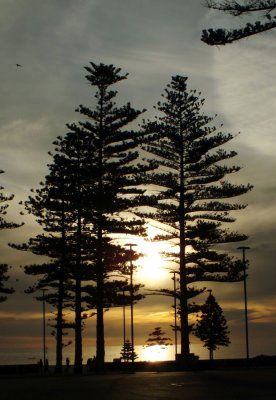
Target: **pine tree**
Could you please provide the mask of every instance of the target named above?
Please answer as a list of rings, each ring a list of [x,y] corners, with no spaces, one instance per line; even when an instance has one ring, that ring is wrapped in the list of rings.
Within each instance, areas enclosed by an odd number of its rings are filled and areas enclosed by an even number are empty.
[[[44,300],[50,304],[57,310],[56,315],[56,331],[55,335],[56,341],[56,362],[55,373],[62,373],[62,363],[63,331],[65,327],[63,317],[64,308],[70,304],[73,308],[74,289],[72,289],[74,276],[72,272],[75,257],[72,250],[74,249],[75,214],[70,203],[70,197],[68,189],[68,180],[66,184],[65,168],[58,157],[55,157],[55,162],[49,166],[50,173],[45,177],[45,181],[40,183],[40,188],[32,191],[33,193],[25,203],[25,207],[27,211],[35,216],[37,221],[42,227],[45,233],[36,235],[36,237],[30,238],[28,242],[20,245],[14,243],[12,247],[25,251],[30,251],[39,256],[43,256],[44,260],[35,264],[25,266],[25,274],[37,276],[38,278],[35,284],[26,290],[27,293],[38,293],[45,288],[49,289],[46,294]],[[43,297],[37,294],[36,299],[42,301]],[[46,261],[46,256],[50,261]]]
[[[162,331],[161,327],[157,327],[149,334],[149,338],[146,341],[146,347],[153,346],[157,345],[162,347],[163,348],[169,345],[171,345],[171,340],[169,337],[165,337],[165,332]]]
[[[7,196],[1,191],[5,188],[1,186],[0,187],[0,230],[7,229],[11,229],[19,227],[23,225],[24,224],[19,224],[11,222],[6,222],[5,217],[7,213],[7,209],[9,206],[8,202],[12,200],[14,197],[14,195]],[[11,287],[6,287],[5,284],[10,278],[9,274],[8,276],[9,265],[0,263],[0,302],[3,302],[7,300],[7,294],[12,294],[15,290]],[[0,174],[4,173],[4,171],[0,170]]]
[[[104,264],[105,241],[108,236],[111,240],[116,235],[140,235],[145,233],[143,221],[137,218],[129,218],[125,214],[143,203],[148,199],[142,195],[146,191],[140,188],[144,181],[146,173],[154,167],[154,161],[137,164],[139,154],[136,148],[141,138],[134,132],[125,128],[130,123],[134,121],[142,112],[133,109],[129,103],[117,109],[114,100],[118,92],[111,90],[111,86],[127,78],[127,74],[121,76],[120,69],[112,65],[96,64],[91,62],[89,67],[85,67],[88,73],[86,77],[90,84],[96,88],[95,98],[96,104],[93,109],[80,105],[77,111],[85,117],[83,122],[67,125],[72,132],[77,133],[88,138],[90,142],[87,148],[90,155],[89,176],[93,178],[93,191],[90,190],[91,210],[86,219],[91,226],[91,232],[94,236],[95,240],[96,293],[97,313],[96,367],[99,372],[103,369],[105,349],[104,342],[104,293],[105,279],[108,266]]]
[[[88,157],[92,154],[90,152],[89,140],[86,135],[82,135],[78,132],[73,132],[66,133],[65,137],[58,137],[54,143],[56,146],[55,165],[61,164],[62,168],[62,173],[66,180],[65,192],[67,196],[68,211],[67,213],[72,221],[67,230],[69,233],[68,242],[70,249],[67,254],[70,258],[70,273],[74,283],[73,294],[74,292],[74,308],[75,320],[74,324],[75,334],[75,343],[74,374],[82,374],[82,342],[83,318],[83,312],[87,311],[86,307],[82,299],[82,287],[83,281],[92,280],[95,278],[95,273],[93,259],[95,252],[95,240],[91,233],[91,229],[87,222],[87,216],[88,210],[91,206],[90,196],[94,189],[94,185],[89,171],[91,162]]]
[[[104,362],[104,330],[103,317],[106,306],[118,304],[123,283],[110,280],[108,275],[123,271],[128,255],[120,246],[111,243],[115,235],[144,234],[145,230],[141,219],[128,217],[124,214],[148,199],[143,194],[145,190],[138,187],[143,183],[145,174],[154,167],[154,162],[139,164],[135,161],[139,155],[136,149],[140,137],[132,131],[123,130],[125,126],[142,113],[133,109],[129,104],[117,109],[113,100],[116,95],[115,91],[109,90],[110,86],[126,78],[126,75],[120,75],[120,69],[102,64],[98,65],[91,63],[91,67],[85,67],[89,73],[87,79],[97,90],[95,96],[96,104],[93,110],[80,105],[78,111],[86,117],[86,121],[67,125],[69,132],[63,137],[58,137],[55,143],[54,161],[50,166],[50,173],[42,187],[25,204],[28,210],[36,216],[38,221],[54,240],[60,241],[59,253],[55,246],[54,255],[59,266],[63,265],[62,269],[64,278],[74,282],[74,287],[68,285],[74,295],[75,329],[75,360],[74,369],[75,373],[82,373],[82,330],[83,326],[82,315],[86,307],[96,308],[97,322],[97,343],[96,366],[98,372],[102,371]],[[57,341],[60,350],[62,341],[60,337],[58,327],[62,320],[61,302],[57,318]],[[52,285],[50,270],[43,279]],[[45,255],[52,256],[52,251],[49,246]],[[58,297],[63,292],[62,286],[58,286]],[[32,250],[29,242],[25,247]],[[37,273],[33,267],[30,273]],[[45,236],[37,239],[45,240]]]
[[[126,362],[132,361],[132,355],[134,360],[138,358],[138,356],[135,351],[131,351],[133,350],[132,345],[129,339],[126,339],[126,340],[123,346],[120,355],[121,353],[121,359]]]
[[[203,342],[205,347],[209,350],[210,361],[213,360],[213,352],[219,348],[219,346],[227,346],[230,344],[229,335],[229,331],[227,325],[227,321],[223,315],[223,311],[210,291],[209,295],[201,309],[201,315],[197,322],[196,327],[193,332],[195,336],[196,336]]]
[[[261,20],[256,20],[252,23],[248,23],[243,27],[239,29],[226,30],[222,28],[218,29],[213,29],[203,30],[201,40],[209,45],[224,45],[254,35],[274,29],[276,26],[276,0],[249,0],[244,3],[232,0],[225,0],[221,1],[207,0],[206,5],[208,8],[222,11],[235,17],[240,16],[258,14]]]
[[[47,262],[27,265],[24,268],[26,275],[39,277],[35,283],[24,291],[29,294],[36,294],[35,299],[39,301],[44,301],[49,304],[54,308],[54,323],[49,323],[49,325],[55,328],[54,336],[56,340],[56,356],[55,373],[62,373],[62,350],[64,346],[63,337],[68,334],[64,330],[69,327],[74,329],[75,325],[64,320],[63,316],[64,312],[68,307],[73,308],[74,301],[73,290],[73,283],[65,272],[65,265],[62,264],[62,260],[60,256],[60,248],[62,241],[56,237],[51,240],[45,235],[39,235],[34,238],[30,238],[28,242],[22,245],[13,245],[13,247],[22,250],[28,250],[40,256],[48,257],[51,259]],[[44,296],[39,294],[43,288],[48,290]],[[56,252],[53,251],[56,247]],[[70,266],[67,263],[66,267]]]
[[[43,276],[26,292],[33,293],[45,287],[52,289],[46,295],[45,300],[57,309],[54,325],[56,342],[56,372],[60,373],[62,369],[62,356],[64,328],[69,327],[74,328],[75,334],[75,348],[74,373],[78,374],[82,373],[82,334],[85,318],[96,313],[90,312],[91,308],[95,308],[95,297],[92,301],[87,295],[92,282],[96,280],[95,264],[96,254],[96,242],[91,230],[91,226],[87,222],[87,214],[94,209],[90,201],[94,189],[89,170],[90,164],[87,154],[88,145],[86,136],[80,136],[79,133],[69,132],[64,138],[60,136],[54,143],[56,147],[53,162],[49,167],[50,172],[42,183],[40,188],[35,191],[35,195],[30,197],[25,203],[26,209],[36,217],[38,222],[48,234],[40,235],[30,239],[28,243],[12,246],[19,249],[31,251],[35,254],[51,257],[50,262],[25,267],[25,273],[32,275]],[[103,258],[107,265],[110,272],[117,268],[122,260],[119,255],[119,246],[113,246],[105,239]],[[73,309],[75,316],[74,324],[63,321],[64,306]],[[104,306],[110,306],[109,302],[105,299]],[[110,287],[108,288],[109,299],[111,295]],[[124,263],[127,255],[123,254]],[[82,282],[90,282],[84,286]],[[114,291],[115,291],[116,282],[114,282]],[[36,299],[41,300],[40,295]],[[113,298],[113,303],[117,302]]]
[[[220,244],[245,240],[248,236],[230,231],[224,226],[235,221],[230,215],[230,211],[244,209],[245,205],[234,203],[230,199],[243,194],[253,187],[249,185],[237,185],[226,181],[225,176],[233,174],[239,171],[240,167],[230,165],[229,160],[235,156],[237,152],[224,150],[220,147],[232,140],[233,135],[220,132],[216,127],[211,125],[213,118],[205,116],[201,111],[204,102],[196,92],[187,90],[187,78],[180,76],[174,76],[165,91],[163,103],[159,102],[157,108],[161,116],[154,122],[145,123],[144,128],[148,135],[148,144],[143,148],[157,158],[160,170],[152,174],[152,184],[160,192],[157,205],[153,208],[149,216],[155,220],[164,231],[164,235],[159,235],[156,240],[169,240],[171,245],[179,248],[179,252],[166,252],[166,256],[179,265],[179,290],[178,295],[180,306],[181,353],[183,360],[189,358],[189,330],[188,313],[196,311],[196,306],[189,304],[188,300],[203,292],[205,288],[197,288],[191,283],[206,281],[220,281],[224,282],[242,280],[242,262],[215,248]],[[175,292],[165,289],[158,293],[175,296]]]

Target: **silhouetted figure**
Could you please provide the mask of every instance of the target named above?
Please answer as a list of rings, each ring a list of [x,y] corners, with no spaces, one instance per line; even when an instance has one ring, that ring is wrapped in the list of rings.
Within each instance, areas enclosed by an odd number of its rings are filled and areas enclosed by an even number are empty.
[[[44,369],[44,373],[49,373],[49,366],[48,359],[46,359],[45,362]]]
[[[88,358],[87,361],[87,371],[91,371],[92,363],[92,358]]]
[[[67,356],[66,361],[66,368],[68,371],[70,364],[70,360]]]
[[[41,358],[38,363],[39,369],[39,373],[42,374],[43,372],[43,362]]]
[[[93,358],[88,358],[87,361],[87,371],[93,371],[95,370],[96,358],[94,355]]]

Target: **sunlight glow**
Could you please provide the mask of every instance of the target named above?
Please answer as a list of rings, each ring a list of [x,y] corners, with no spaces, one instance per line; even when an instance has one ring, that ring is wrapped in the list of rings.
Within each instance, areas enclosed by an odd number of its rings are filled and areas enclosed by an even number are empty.
[[[137,270],[137,275],[138,273],[140,279],[147,282],[154,281],[160,281],[168,278],[169,274],[166,268],[166,261],[162,257],[161,252],[164,251],[164,245],[159,242],[145,242],[139,245],[139,251],[145,255],[140,258],[137,264],[139,266]]]
[[[151,362],[167,360],[169,358],[168,356],[169,350],[169,346],[161,346],[157,344],[152,346],[146,347],[143,348],[141,356],[141,359],[145,361],[151,361]]]
[[[128,241],[124,244],[132,242],[135,246],[134,251],[141,254],[140,258],[134,262],[134,280],[136,279],[143,284],[149,284],[151,285],[158,284],[162,281],[167,281],[170,277],[170,270],[175,267],[172,259],[168,260],[163,253],[177,246],[164,240],[155,240],[156,236],[164,233],[161,228],[157,228],[148,224],[147,227],[147,238],[139,237],[124,237],[123,239]]]

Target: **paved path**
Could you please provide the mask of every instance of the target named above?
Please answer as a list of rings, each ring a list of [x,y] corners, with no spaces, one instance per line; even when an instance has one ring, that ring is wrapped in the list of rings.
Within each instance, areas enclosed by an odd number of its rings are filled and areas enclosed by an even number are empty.
[[[42,377],[0,377],[1,400],[131,400],[247,400],[276,400],[276,368],[246,369],[215,371],[183,372],[142,373],[130,374],[113,374],[102,376],[87,376],[77,377],[73,376],[59,377],[52,376]]]

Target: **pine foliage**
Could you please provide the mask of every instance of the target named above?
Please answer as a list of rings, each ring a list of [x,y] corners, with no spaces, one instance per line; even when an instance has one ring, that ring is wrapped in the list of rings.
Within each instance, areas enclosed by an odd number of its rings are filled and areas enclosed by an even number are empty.
[[[195,336],[196,336],[202,341],[209,351],[210,360],[214,359],[213,358],[213,352],[221,346],[228,346],[230,343],[229,336],[229,332],[226,319],[221,308],[217,302],[214,296],[210,293],[205,303],[201,309],[201,316],[198,318],[196,327],[193,332]]]
[[[162,331],[161,327],[157,327],[149,334],[149,338],[146,341],[146,347],[154,346],[157,345],[162,347],[163,348],[167,346],[172,344],[171,342],[171,338],[164,336],[165,334],[166,333]]]
[[[6,221],[7,209],[9,206],[8,202],[12,201],[15,195],[10,195],[8,196],[3,193],[4,187],[0,185],[0,230],[7,229],[11,229],[19,227],[24,224],[19,224],[11,222]],[[8,297],[5,295],[14,293],[14,289],[11,287],[6,287],[6,283],[10,278],[8,271],[10,267],[9,265],[0,262],[0,303],[6,301]],[[4,173],[4,171],[0,170],[0,174]]]
[[[28,240],[28,242],[20,245],[13,244],[12,246],[23,251],[29,251],[43,258],[43,262],[39,261],[35,264],[25,266],[25,274],[37,277],[36,282],[25,291],[29,293],[36,293],[36,299],[42,301],[43,297],[39,294],[42,289],[47,289],[44,300],[52,306],[56,312],[54,325],[56,342],[56,372],[60,373],[62,369],[62,354],[64,330],[68,325],[63,316],[65,308],[70,308],[76,311],[76,297],[80,296],[78,289],[78,273],[77,264],[79,257],[77,242],[80,227],[76,224],[77,216],[76,201],[77,191],[75,187],[72,192],[73,182],[70,181],[71,177],[64,159],[56,153],[52,164],[48,165],[49,173],[38,189],[32,191],[33,193],[24,204],[27,211],[34,216],[44,232]],[[82,309],[77,307],[77,315],[75,323],[70,326],[76,329],[78,323],[80,331],[82,326],[81,315]]]
[[[147,173],[154,168],[154,162],[144,160],[139,164],[137,146],[141,136],[126,127],[143,112],[133,109],[129,103],[121,107],[117,107],[114,101],[117,93],[109,87],[127,78],[127,74],[121,76],[119,68],[109,65],[90,63],[90,67],[84,67],[88,73],[86,77],[90,85],[95,89],[93,109],[80,105],[77,111],[84,117],[82,122],[67,124],[68,132],[64,137],[59,136],[54,143],[53,163],[49,165],[49,174],[25,204],[26,209],[35,216],[45,233],[29,240],[29,242],[20,246],[13,246],[23,250],[29,250],[36,254],[50,257],[50,262],[42,265],[25,266],[26,274],[43,275],[30,291],[38,290],[46,286],[51,287],[51,292],[47,294],[47,301],[53,304],[56,297],[57,315],[56,332],[57,344],[61,350],[62,338],[62,318],[64,305],[73,308],[75,315],[75,373],[82,373],[82,340],[83,318],[92,309],[96,309],[97,327],[97,344],[96,369],[103,369],[104,357],[104,312],[106,308],[122,304],[122,293],[130,289],[124,273],[129,259],[129,253],[113,240],[121,235],[141,235],[145,234],[144,223],[141,218],[125,216],[133,209],[145,204],[148,201],[141,186]],[[134,288],[136,301],[143,297],[137,293],[141,285],[137,284]],[[110,277],[115,274],[122,276],[115,280]]]
[[[116,91],[112,90],[111,86],[127,78],[127,74],[121,74],[121,69],[112,65],[96,64],[92,62],[85,68],[88,73],[86,77],[91,86],[95,88],[95,106],[93,110],[81,104],[77,110],[84,118],[83,122],[67,125],[71,132],[87,139],[89,156],[89,175],[91,179],[90,192],[90,211],[86,218],[91,228],[91,232],[95,239],[96,298],[97,320],[97,349],[96,362],[99,370],[103,367],[104,357],[104,324],[103,320],[105,275],[108,271],[104,261],[105,243],[111,235],[141,235],[145,233],[144,224],[140,218],[126,218],[125,213],[129,212],[139,206],[144,205],[147,200],[143,195],[145,190],[140,187],[144,182],[146,174],[154,168],[154,161],[138,163],[138,155],[137,147],[140,137],[133,131],[126,128],[144,111],[135,110],[129,103],[118,108],[115,103]]]
[[[224,28],[203,30],[201,40],[209,45],[224,45],[254,35],[274,29],[276,26],[276,16],[275,12],[276,8],[276,0],[248,0],[243,2],[231,0],[218,1],[208,0],[206,2],[206,6],[211,9],[222,11],[235,17],[239,16],[258,14],[260,19],[253,22],[246,23],[243,27],[230,30],[222,29]]]
[[[129,339],[126,339],[126,340],[123,346],[120,355],[121,353],[121,359],[126,362],[128,362],[132,361],[132,356],[134,360],[138,358],[138,356],[136,352],[135,352]]]
[[[187,77],[173,76],[170,84],[166,87],[163,102],[159,102],[157,106],[160,116],[153,122],[145,123],[144,128],[148,135],[148,144],[143,148],[155,157],[159,165],[159,169],[153,173],[151,183],[159,192],[157,203],[148,215],[164,229],[164,235],[160,235],[155,239],[169,241],[172,246],[179,247],[179,252],[166,252],[166,257],[179,264],[179,291],[182,346],[182,354],[189,354],[189,341],[188,336],[190,329],[188,325],[188,315],[190,311],[194,312],[195,307],[188,304],[188,299],[200,294],[204,290],[191,285],[196,282],[213,281],[231,282],[242,279],[242,265],[240,260],[232,258],[226,253],[216,250],[217,245],[233,242],[238,242],[247,239],[246,235],[231,231],[225,226],[236,221],[230,212],[244,209],[245,205],[233,201],[232,199],[248,192],[253,186],[231,183],[226,180],[226,175],[230,176],[240,171],[240,166],[231,165],[231,159],[236,156],[236,151],[224,150],[223,146],[233,138],[232,134],[222,132],[212,124],[214,118],[206,116],[201,111],[204,101],[196,91],[187,91]],[[169,291],[165,289],[159,292],[165,295],[170,295]]]

